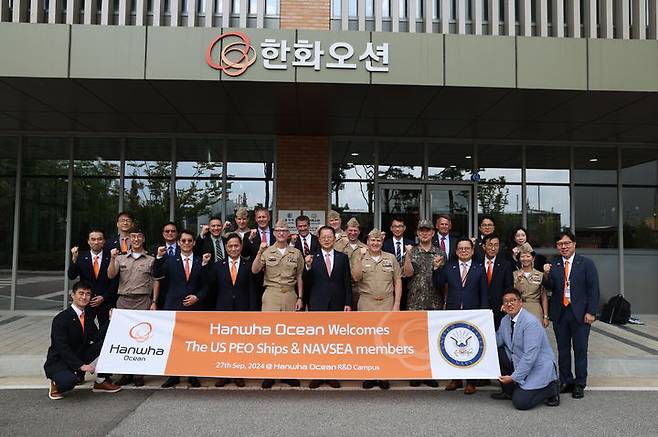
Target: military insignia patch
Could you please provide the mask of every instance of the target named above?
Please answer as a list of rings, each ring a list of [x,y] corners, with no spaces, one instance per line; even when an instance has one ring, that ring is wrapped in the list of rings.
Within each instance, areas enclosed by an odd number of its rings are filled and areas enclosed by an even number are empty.
[[[458,321],[449,324],[443,328],[438,339],[438,347],[442,358],[451,365],[456,367],[465,368],[471,367],[475,365],[483,358],[486,345],[484,337],[477,327],[465,321]]]

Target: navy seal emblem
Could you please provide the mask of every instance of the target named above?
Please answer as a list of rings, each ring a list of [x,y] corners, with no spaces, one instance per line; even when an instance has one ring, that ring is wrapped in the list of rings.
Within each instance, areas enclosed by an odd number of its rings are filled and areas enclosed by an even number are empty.
[[[455,367],[466,368],[476,365],[483,358],[486,345],[484,337],[477,327],[465,321],[457,321],[445,326],[441,332],[438,339],[438,347],[443,359]]]

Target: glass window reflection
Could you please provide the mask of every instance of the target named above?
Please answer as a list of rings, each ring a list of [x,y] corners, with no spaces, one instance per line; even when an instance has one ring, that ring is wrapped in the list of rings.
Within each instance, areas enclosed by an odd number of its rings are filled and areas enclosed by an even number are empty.
[[[617,199],[617,192],[616,187],[602,187],[578,186],[574,189],[576,233],[578,237],[578,247],[583,248],[613,248],[618,247],[617,230],[618,222]]]
[[[441,143],[437,144],[428,144],[428,178],[431,180],[454,181],[470,181],[473,165],[473,147],[469,144],[450,144]]]
[[[176,157],[177,162],[176,175],[179,177],[201,177],[221,179],[223,170],[223,140],[190,139],[178,139]]]
[[[126,140],[126,148],[125,152],[126,166],[125,173],[126,177],[170,177],[172,169],[171,162],[172,155],[171,150],[171,140],[168,138],[133,138]]]
[[[554,248],[554,236],[561,231],[570,227],[570,203],[569,186],[558,186],[528,185],[526,190],[527,198],[527,221],[531,244],[536,244],[542,247]]]
[[[624,247],[635,249],[658,249],[658,187],[624,187],[622,193],[623,197],[624,237]]]
[[[479,173],[481,181],[506,182],[521,182],[522,152],[521,146],[493,145],[477,145]]]
[[[378,177],[384,179],[391,179],[404,180],[419,179],[423,177],[424,154],[424,143],[381,142],[379,145],[379,160]]]
[[[332,180],[356,179],[361,180],[365,179],[370,180],[374,179],[375,144],[367,142],[339,141],[332,144]]]
[[[229,139],[227,142],[227,174],[229,178],[237,177],[260,178],[265,178],[270,179],[273,177],[274,165],[274,149],[271,141],[262,141]]]
[[[222,187],[222,180],[194,180],[180,179],[176,181],[176,201],[174,215],[182,227],[188,229],[192,230],[196,233],[200,233],[200,225],[207,224],[211,216],[223,216]]]
[[[569,183],[570,161],[570,148],[557,146],[536,146],[530,145],[526,147],[526,182],[531,183]]]
[[[600,147],[574,147],[574,180],[576,183],[589,184],[617,184],[617,148],[609,148],[598,146]]]
[[[622,181],[624,185],[658,185],[658,149],[630,148],[626,148],[622,150]]]
[[[119,138],[76,138],[74,144],[74,165],[73,170],[75,175],[86,176],[113,176],[118,177],[120,172],[120,156],[121,144]]]
[[[70,141],[68,138],[50,137],[28,137],[24,139],[23,152],[23,174],[26,176],[42,176],[47,175],[60,176],[64,176],[68,175],[70,156]]]

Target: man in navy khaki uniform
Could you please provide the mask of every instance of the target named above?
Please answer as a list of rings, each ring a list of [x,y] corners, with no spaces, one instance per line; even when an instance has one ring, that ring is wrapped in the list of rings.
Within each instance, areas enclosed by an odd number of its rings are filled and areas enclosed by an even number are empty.
[[[51,342],[44,367],[45,374],[51,381],[49,391],[49,398],[55,400],[63,399],[64,393],[73,389],[79,381],[79,375],[84,372],[95,373],[95,362],[101,350],[108,324],[104,323],[99,330],[91,316],[86,316],[85,311],[89,304],[92,297],[91,284],[79,280],[72,288],[70,295],[72,303],[67,309],[61,312],[53,319],[51,333]],[[119,391],[121,387],[112,383],[108,379],[100,376],[96,378],[93,388],[93,392],[104,392],[113,393]]]
[[[492,398],[501,400],[511,399],[514,407],[520,410],[528,410],[543,402],[550,406],[558,406],[560,402],[559,393],[559,382],[557,375],[554,355],[545,331],[541,323],[533,314],[523,308],[523,303],[520,291],[513,288],[504,292],[501,309],[507,314],[501,321],[500,327],[496,335],[501,375],[498,379],[502,386],[502,392],[492,394]]]
[[[557,344],[560,379],[562,384],[561,393],[572,392],[572,397],[578,399],[583,397],[587,378],[587,364],[588,342],[591,325],[594,321],[599,302],[600,295],[597,269],[591,260],[575,253],[576,249],[576,240],[574,234],[567,230],[557,235],[556,244],[560,254],[552,263],[544,265],[544,275],[546,287],[553,290],[549,310],[549,316],[553,324]],[[571,369],[572,345],[575,369],[575,379]]]

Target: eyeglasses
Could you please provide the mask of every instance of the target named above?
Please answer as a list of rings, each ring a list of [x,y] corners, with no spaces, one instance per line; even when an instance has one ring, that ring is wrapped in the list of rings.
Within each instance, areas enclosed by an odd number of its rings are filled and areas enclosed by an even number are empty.
[[[289,230],[285,229],[274,229],[274,232],[280,232],[284,233],[289,232]]]
[[[513,304],[520,301],[520,299],[514,298],[515,299],[504,300],[503,303],[504,305],[508,305]]]
[[[176,229],[165,229],[164,232],[167,233],[175,233],[176,231]]]
[[[483,223],[479,226],[487,228],[492,227],[494,227],[494,224],[490,223],[492,224],[487,223]]]
[[[557,242],[556,245],[558,247],[567,247],[573,244],[573,242],[571,241],[559,241],[561,242]]]
[[[133,221],[132,219],[128,218],[121,218],[117,220],[118,222],[129,223]]]

